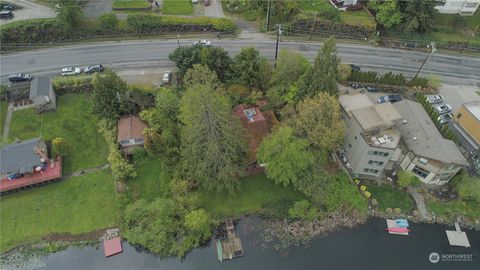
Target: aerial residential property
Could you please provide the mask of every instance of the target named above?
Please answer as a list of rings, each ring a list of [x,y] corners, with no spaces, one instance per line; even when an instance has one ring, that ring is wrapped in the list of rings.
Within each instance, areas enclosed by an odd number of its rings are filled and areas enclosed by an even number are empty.
[[[98,270],[187,269],[210,270],[480,270],[480,0],[0,0],[0,270]]]

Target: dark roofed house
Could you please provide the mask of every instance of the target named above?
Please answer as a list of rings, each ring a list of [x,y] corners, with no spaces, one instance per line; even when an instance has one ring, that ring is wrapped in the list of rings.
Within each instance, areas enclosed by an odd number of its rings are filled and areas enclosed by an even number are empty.
[[[250,151],[248,160],[251,162],[256,162],[256,151],[259,146],[262,139],[269,134],[270,129],[267,122],[266,118],[257,106],[253,105],[240,104],[234,107],[233,110],[234,115],[240,119],[245,129],[246,129],[248,138]]]
[[[135,148],[143,147],[144,139],[143,132],[145,128],[148,128],[148,125],[137,116],[132,115],[128,116],[124,116],[119,119],[117,127],[118,127],[117,141],[121,147],[125,154],[129,155],[132,154]]]
[[[12,175],[32,173],[34,172],[34,168],[42,165],[42,163],[48,162],[48,156],[45,161],[47,148],[45,143],[39,138],[35,138],[18,143],[7,145],[1,148],[0,157],[0,170],[2,179]]]
[[[55,110],[56,106],[56,98],[54,90],[51,82],[49,78],[43,77],[36,77],[31,82],[29,98],[34,104],[36,108],[37,112],[49,111],[50,110]]]

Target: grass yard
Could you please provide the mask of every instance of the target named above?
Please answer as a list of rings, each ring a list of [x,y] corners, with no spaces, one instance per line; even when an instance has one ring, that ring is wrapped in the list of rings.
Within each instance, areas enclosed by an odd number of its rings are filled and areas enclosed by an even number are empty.
[[[193,13],[193,6],[191,0],[163,0],[162,9],[162,14],[179,15],[189,15]]]
[[[442,202],[431,198],[427,202],[427,208],[436,215],[445,219],[455,219],[459,215],[463,215],[470,218],[475,219],[480,219],[480,205],[472,202],[466,202],[459,200],[448,202]]]
[[[72,177],[60,182],[0,197],[0,220],[1,224],[0,239],[0,252],[6,251],[20,244],[39,240],[43,237],[53,233],[60,233],[79,234],[91,232],[95,230],[115,226],[115,214],[114,210],[115,198],[115,191],[113,179],[109,170],[104,170],[77,177]]]
[[[57,107],[56,111],[37,114],[31,109],[17,111],[13,113],[9,136],[9,141],[12,142],[17,138],[23,140],[41,136],[47,141],[56,137],[62,137],[69,141],[72,147],[72,152],[65,159],[63,166],[63,171],[65,175],[82,169],[98,166],[107,163],[107,146],[105,141],[97,131],[96,121],[91,111],[91,101],[89,96],[78,94],[68,94],[57,97]]]
[[[342,12],[340,13],[341,21],[341,22],[354,25],[361,25],[369,27],[375,27],[376,23],[374,19],[364,10],[359,10],[357,11],[348,11]]]
[[[388,185],[384,185],[368,184],[367,188],[372,194],[372,198],[376,199],[379,205],[378,205],[380,210],[385,211],[386,208],[400,208],[403,213],[407,213],[411,211],[414,206],[413,199],[406,193],[402,191],[396,189]]]
[[[333,9],[331,10],[335,9],[334,8],[329,2],[328,0],[300,0],[300,4],[301,8],[302,9],[306,11],[321,11]]]
[[[132,9],[141,8],[146,8],[151,7],[151,3],[149,1],[145,0],[114,0],[112,6],[113,9],[117,9],[134,8]]]
[[[195,193],[200,201],[200,206],[216,217],[221,218],[237,216],[244,214],[254,214],[258,213],[262,210],[262,206],[268,204],[273,204],[277,202],[288,200],[295,201],[305,199],[304,195],[296,191],[294,191],[292,187],[284,187],[279,185],[275,185],[273,181],[266,178],[265,174],[258,174],[258,175],[247,177],[241,180],[240,191],[234,195],[230,195],[224,192],[220,193],[212,191],[211,192],[201,189]]]
[[[159,159],[147,156],[145,159],[137,162],[136,167],[137,177],[127,180],[128,189],[127,194],[133,198],[138,199],[142,198],[148,201],[152,201],[156,198],[165,194],[168,190],[171,177],[168,169]]]

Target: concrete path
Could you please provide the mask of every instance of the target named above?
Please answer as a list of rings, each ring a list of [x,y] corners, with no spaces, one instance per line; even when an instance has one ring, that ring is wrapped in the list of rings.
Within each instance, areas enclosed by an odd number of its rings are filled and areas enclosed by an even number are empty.
[[[54,18],[55,14],[52,9],[48,7],[34,2],[35,1],[21,0],[14,0],[13,3],[22,7],[22,9],[15,10],[13,11],[14,15],[13,19],[7,20],[4,19],[0,20],[0,25],[6,24],[15,21],[39,18]]]
[[[220,2],[220,0],[210,0],[210,4],[209,6],[205,6],[205,16],[212,17],[225,17],[222,6]]]
[[[6,117],[5,121],[4,126],[2,137],[2,142],[7,142],[12,117],[14,109],[13,103],[9,103],[7,110]]]
[[[425,201],[425,198],[413,188],[409,187],[408,186],[407,191],[413,198],[416,204],[418,210],[423,221],[424,220],[431,220],[432,218],[429,212],[428,211]]]

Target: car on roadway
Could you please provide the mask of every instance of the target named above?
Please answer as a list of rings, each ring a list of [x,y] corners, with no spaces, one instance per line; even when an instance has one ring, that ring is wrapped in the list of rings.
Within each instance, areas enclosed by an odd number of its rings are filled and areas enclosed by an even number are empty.
[[[14,16],[12,11],[8,10],[4,10],[0,11],[0,18],[3,19],[12,19]]]
[[[440,124],[446,124],[453,118],[453,114],[449,113],[445,113],[447,114],[443,114],[438,117],[437,120]]]
[[[431,104],[436,104],[441,103],[445,100],[444,99],[442,95],[428,95],[427,97],[427,101]]]
[[[351,70],[354,71],[360,71],[361,69],[358,65],[350,64]]]
[[[195,46],[197,45],[206,46],[211,46],[211,41],[207,40],[200,40],[193,42],[194,47]]]
[[[67,67],[62,69],[61,74],[62,76],[77,75],[81,73],[82,72],[81,68],[75,67]]]
[[[86,72],[84,73],[88,73],[103,72],[104,70],[104,69],[103,65],[99,64],[94,64],[87,66],[84,71]]]
[[[398,102],[402,100],[402,96],[398,94],[392,94],[390,95],[380,96],[377,100],[377,101],[379,104],[388,102],[393,103]]]
[[[30,74],[26,73],[15,73],[17,74],[12,74],[8,76],[9,81],[14,83],[19,82],[28,81],[32,79],[32,76]]]
[[[437,106],[436,109],[439,114],[443,114],[450,113],[452,109],[452,107],[448,104],[442,104],[444,105]]]
[[[172,72],[170,71],[165,71],[163,75],[162,83],[165,84],[169,84],[171,82],[172,76]]]
[[[379,89],[377,87],[373,86],[366,86],[365,89],[369,92],[370,92],[374,93],[379,91]]]

